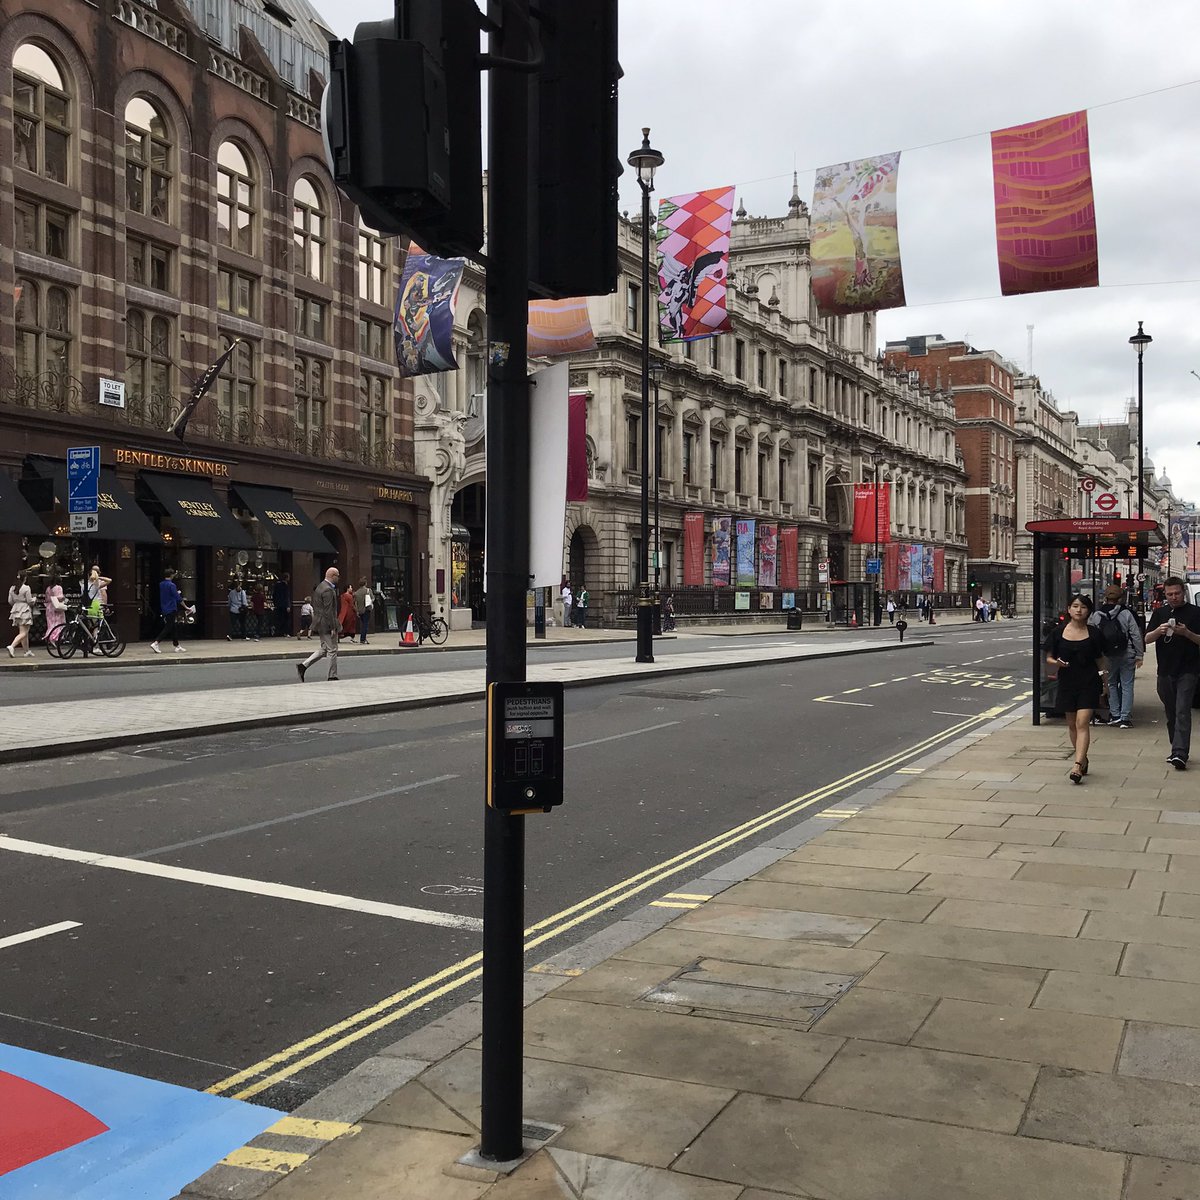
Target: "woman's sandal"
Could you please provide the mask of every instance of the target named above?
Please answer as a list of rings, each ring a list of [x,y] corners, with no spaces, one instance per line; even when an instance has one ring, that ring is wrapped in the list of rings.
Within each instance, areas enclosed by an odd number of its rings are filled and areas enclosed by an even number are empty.
[[[1087,776],[1089,768],[1089,762],[1087,757],[1085,756],[1084,760],[1082,760],[1082,775]]]
[[[1074,764],[1074,769],[1069,775],[1070,780],[1078,786],[1082,781],[1084,772],[1082,763],[1077,760]]]

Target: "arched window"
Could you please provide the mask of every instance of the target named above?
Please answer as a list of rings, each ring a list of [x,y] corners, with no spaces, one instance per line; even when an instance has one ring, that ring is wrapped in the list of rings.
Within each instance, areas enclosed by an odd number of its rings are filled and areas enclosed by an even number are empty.
[[[363,462],[383,465],[388,461],[390,449],[390,382],[381,376],[363,373],[359,382],[360,408],[360,457]]]
[[[170,398],[173,391],[172,367],[173,333],[171,318],[161,314],[151,314],[139,309],[129,309],[126,318],[127,385],[134,396]]]
[[[48,53],[36,44],[27,41],[17,48],[13,60],[14,160],[17,166],[63,184],[70,183],[71,102],[65,76]]]
[[[293,193],[293,237],[294,241],[293,268],[296,274],[303,275],[319,281],[325,281],[327,277],[325,248],[328,238],[328,216],[321,194],[308,177],[302,177],[296,183]]]
[[[245,442],[251,441],[256,405],[256,390],[257,384],[255,343],[241,338],[236,349],[227,361],[218,378],[217,387],[218,419],[222,434],[230,440]],[[224,352],[235,341],[229,334],[220,337],[220,353]]]
[[[61,287],[38,283],[26,278],[17,278],[14,289],[16,336],[15,361],[17,374],[28,377],[51,375],[66,377],[70,371],[72,340],[72,301],[70,292]]]
[[[128,209],[165,222],[171,219],[171,191],[174,172],[174,149],[166,121],[157,106],[144,96],[137,96],[130,100],[125,109],[126,151],[126,203]]]
[[[366,302],[382,305],[388,304],[387,291],[387,278],[389,259],[389,243],[375,231],[366,225],[360,216],[358,234],[358,277],[359,297]]]
[[[250,161],[240,146],[231,141],[226,141],[219,147],[217,165],[217,203],[218,241],[248,255],[255,252],[255,236],[258,214],[257,184]]]
[[[329,367],[324,360],[301,355],[297,355],[294,361],[296,400],[297,444],[303,453],[316,455],[321,452],[326,430],[326,415],[328,395],[327,383]]]

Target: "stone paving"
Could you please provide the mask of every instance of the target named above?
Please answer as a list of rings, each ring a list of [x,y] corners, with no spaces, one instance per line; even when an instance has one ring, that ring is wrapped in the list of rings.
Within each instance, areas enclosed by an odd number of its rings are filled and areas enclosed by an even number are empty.
[[[424,1200],[771,1200],[1186,1200],[1200,1196],[1200,792],[1191,776],[1169,768],[1163,728],[1144,675],[1134,730],[1095,730],[1089,775],[1081,787],[1067,781],[1070,759],[1062,725],[1030,726],[1027,711],[935,752],[888,780],[894,790],[879,800],[879,785],[776,837],[757,853],[756,875],[726,866],[678,890],[710,899],[682,913],[650,908],[529,970],[525,1033],[525,1117],[564,1127],[554,1140],[506,1177],[455,1163],[479,1143],[479,1004],[472,1002],[365,1063],[348,1080],[309,1102],[297,1115],[351,1123],[350,1133],[271,1171],[221,1165],[186,1190],[186,1195],[312,1200],[420,1197]]]

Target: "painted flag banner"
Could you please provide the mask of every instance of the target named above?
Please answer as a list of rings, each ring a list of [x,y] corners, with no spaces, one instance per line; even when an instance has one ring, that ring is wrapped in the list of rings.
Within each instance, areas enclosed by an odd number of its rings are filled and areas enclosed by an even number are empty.
[[[406,256],[398,289],[394,321],[396,357],[401,378],[457,369],[453,348],[453,327],[456,303],[464,267],[464,259],[447,260],[421,252],[414,245]]]
[[[890,483],[879,484],[878,519],[876,517],[875,484],[857,484],[853,488],[854,509],[851,541],[855,544],[875,544],[884,545],[890,542]]]
[[[572,298],[559,300],[536,300],[529,303],[528,310],[527,353],[529,357],[556,357],[596,349],[596,341],[590,320],[586,298]]]
[[[732,327],[726,307],[726,284],[728,273],[728,255],[734,196],[734,187],[725,187],[660,199],[656,237],[659,257],[659,320],[661,341],[688,341],[727,332]]]
[[[758,587],[773,589],[778,586],[778,553],[777,524],[764,522],[759,525],[758,538]]]
[[[910,548],[910,555],[909,562],[910,566],[909,577],[904,585],[914,590],[920,590],[923,585],[923,566],[924,560],[923,549],[920,544],[912,544]]]
[[[737,519],[736,524],[736,587],[755,587],[756,579],[755,545],[756,541],[756,521],[752,519]]]
[[[731,532],[732,518],[728,516],[714,518],[712,536],[712,584],[719,586],[728,586],[731,582]]]
[[[899,587],[899,565],[900,543],[890,543],[884,547],[883,579],[885,590],[896,591]]]
[[[933,589],[936,592],[941,592],[945,590],[945,553],[944,548],[936,548],[934,554],[934,566]]]
[[[905,299],[897,225],[896,194],[900,152],[828,166],[817,171],[812,210],[811,237],[812,289],[822,315],[842,315],[904,306]]]
[[[934,552],[935,548],[931,545],[925,545],[923,548],[923,556],[922,583],[924,588],[932,590],[934,583]]]
[[[588,483],[586,429],[586,394],[570,394],[568,398],[567,483],[566,501],[586,501],[588,497]]]
[[[798,526],[786,526],[779,529],[779,586],[784,589],[793,590],[799,588],[798,563]]]
[[[684,543],[683,568],[683,585],[688,586],[702,586],[704,582],[704,532],[705,518],[703,512],[689,512],[684,515],[683,523]]]
[[[1098,252],[1086,109],[1081,111],[996,131],[991,134],[996,229],[1001,291],[1004,296],[1098,286]]]

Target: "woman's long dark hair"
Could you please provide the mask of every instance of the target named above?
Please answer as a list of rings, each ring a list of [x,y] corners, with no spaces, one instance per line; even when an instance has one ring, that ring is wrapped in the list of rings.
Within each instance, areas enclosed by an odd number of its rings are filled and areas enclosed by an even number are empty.
[[[1091,598],[1081,592],[1077,592],[1070,597],[1067,606],[1068,610],[1075,601],[1079,601],[1083,603],[1087,610],[1088,618],[1092,615],[1095,607]],[[1067,620],[1070,620],[1069,611]]]

